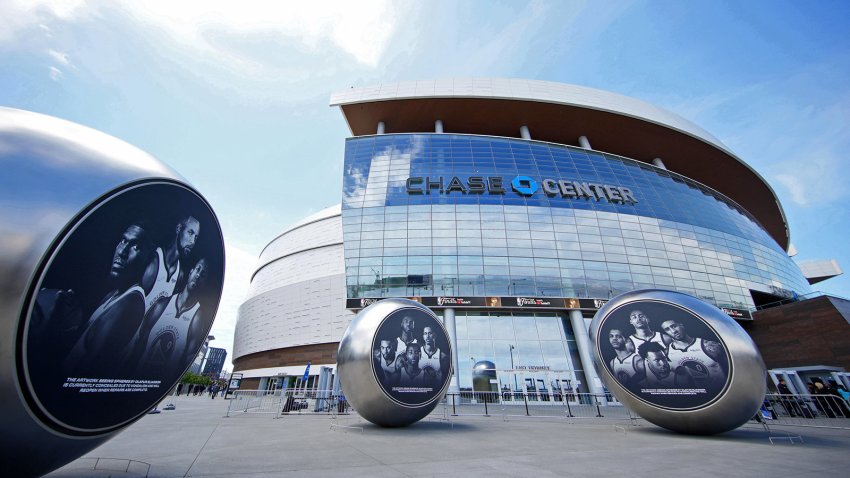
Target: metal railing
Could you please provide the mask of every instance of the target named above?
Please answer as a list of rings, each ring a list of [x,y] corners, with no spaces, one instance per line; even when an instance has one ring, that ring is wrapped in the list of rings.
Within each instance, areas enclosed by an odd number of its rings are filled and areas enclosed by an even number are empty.
[[[627,420],[634,421],[641,418],[609,394],[521,392],[517,391],[485,392],[462,391],[447,394],[433,413],[447,418],[470,416],[513,418],[558,418],[562,419]],[[298,415],[312,416],[349,414],[354,411],[343,395],[326,390],[278,390],[274,391],[256,390],[237,390],[230,397],[226,417],[244,414],[268,414],[276,417]],[[763,407],[753,419],[768,425],[812,426],[845,429],[850,429],[850,404],[840,396],[830,395],[794,395],[766,394]]]
[[[840,396],[832,395],[807,395],[767,394],[758,418],[768,424],[821,427],[850,429],[850,403]]]
[[[838,295],[821,291],[814,291],[809,293],[790,298],[785,298],[772,302],[760,305],[755,307],[755,311],[758,311],[771,308],[790,303],[803,301],[820,297],[831,297],[847,301],[850,301],[850,298],[845,297]]]
[[[342,414],[349,413],[351,408],[343,395],[326,390],[277,390],[273,391],[261,390],[235,390],[230,397],[226,416],[230,416],[240,413],[286,415],[291,414]]]
[[[607,394],[574,393],[564,394],[560,393],[507,391],[495,392],[479,392],[464,391],[456,393],[448,393],[442,403],[452,416],[481,416],[524,417],[572,418],[593,418],[627,420],[637,418],[631,412],[612,396]]]

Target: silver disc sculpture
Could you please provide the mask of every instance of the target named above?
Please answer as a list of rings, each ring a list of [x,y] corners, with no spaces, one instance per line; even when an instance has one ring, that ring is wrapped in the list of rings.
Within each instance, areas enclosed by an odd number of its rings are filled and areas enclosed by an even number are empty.
[[[115,138],[83,126],[49,116],[0,107],[0,294],[0,461],[7,477],[45,474],[86,453],[144,415],[164,398],[196,357],[207,336],[220,301],[224,271],[224,247],[219,223],[208,203],[174,171],[142,151]]]
[[[717,434],[737,428],[753,417],[762,404],[766,390],[766,367],[755,344],[743,328],[717,307],[686,294],[665,290],[637,290],[613,298],[597,312],[590,327],[596,369],[607,388],[616,398],[649,422],[674,431],[689,434]]]
[[[368,421],[384,427],[399,427],[411,424],[427,416],[444,396],[452,375],[452,350],[448,334],[435,314],[420,303],[406,299],[387,299],[375,303],[361,310],[352,321],[340,342],[337,359],[339,376],[344,394],[358,413]]]

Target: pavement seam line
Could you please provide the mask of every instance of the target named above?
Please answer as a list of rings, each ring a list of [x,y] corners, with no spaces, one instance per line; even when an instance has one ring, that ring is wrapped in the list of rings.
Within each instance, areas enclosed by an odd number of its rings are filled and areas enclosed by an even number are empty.
[[[186,472],[183,476],[183,478],[186,478],[197,460],[207,444],[212,437],[219,426],[220,422],[219,421],[214,428],[199,450]]]

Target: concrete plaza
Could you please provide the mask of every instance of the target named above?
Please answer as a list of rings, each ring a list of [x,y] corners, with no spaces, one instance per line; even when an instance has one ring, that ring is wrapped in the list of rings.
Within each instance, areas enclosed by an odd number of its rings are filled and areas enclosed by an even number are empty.
[[[645,476],[695,477],[754,476],[845,476],[850,468],[850,430],[803,427],[773,426],[769,432],[755,422],[726,434],[710,437],[682,436],[640,421],[634,426],[627,420],[537,418],[469,417],[454,417],[448,422],[430,417],[405,429],[382,429],[362,420],[355,414],[333,418],[328,415],[289,415],[278,418],[268,414],[237,413],[225,418],[229,401],[218,398],[180,396],[175,399],[176,409],[146,416],[110,441],[48,476],[53,477],[185,477],[362,476],[379,477],[452,475],[479,476]],[[802,437],[791,443],[789,435]]]

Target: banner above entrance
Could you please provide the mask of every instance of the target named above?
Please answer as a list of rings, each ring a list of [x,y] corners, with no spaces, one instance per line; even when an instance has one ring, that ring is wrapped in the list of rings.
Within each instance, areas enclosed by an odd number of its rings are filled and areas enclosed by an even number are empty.
[[[540,297],[497,296],[443,296],[425,297],[414,296],[405,298],[421,303],[430,308],[440,309],[445,308],[478,308],[562,310],[581,310],[596,311],[607,303],[609,299],[599,299]],[[359,310],[387,298],[348,298],[346,302],[346,309]],[[734,319],[743,320],[753,320],[749,310],[723,307],[722,310]]]

